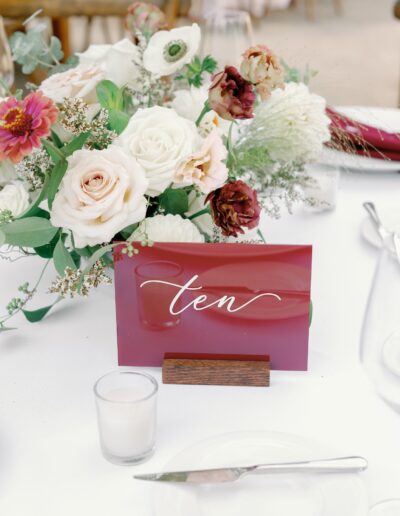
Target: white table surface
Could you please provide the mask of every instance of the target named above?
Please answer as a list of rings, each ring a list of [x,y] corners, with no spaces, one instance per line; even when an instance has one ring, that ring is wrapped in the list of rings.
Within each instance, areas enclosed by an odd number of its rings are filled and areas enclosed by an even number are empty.
[[[360,330],[377,252],[360,238],[360,224],[365,215],[361,205],[364,200],[373,200],[381,211],[400,210],[400,176],[395,174],[378,175],[343,173],[338,204],[335,211],[316,214],[305,213],[302,209],[294,216],[285,216],[278,221],[264,220],[263,229],[269,243],[314,244],[313,282],[314,317],[311,332],[310,372],[304,373],[273,372],[271,389],[192,386],[160,386],[157,453],[141,467],[118,467],[105,461],[99,451],[92,387],[98,376],[116,368],[117,354],[113,299],[104,291],[97,292],[87,300],[61,303],[46,320],[33,325],[18,318],[18,331],[3,333],[0,338],[0,514],[6,516],[151,516],[150,485],[131,480],[133,472],[157,470],[178,451],[195,442],[216,434],[237,430],[273,430],[299,434],[332,444],[345,453],[362,454],[370,460],[370,468],[364,475],[371,503],[400,495],[400,417],[379,399],[364,376],[358,360]],[[18,285],[28,278],[34,282],[39,270],[40,259],[23,259],[11,266],[0,261],[0,301],[3,306],[15,295]],[[45,294],[35,300],[35,308],[47,303]],[[149,370],[159,380],[160,370]]]

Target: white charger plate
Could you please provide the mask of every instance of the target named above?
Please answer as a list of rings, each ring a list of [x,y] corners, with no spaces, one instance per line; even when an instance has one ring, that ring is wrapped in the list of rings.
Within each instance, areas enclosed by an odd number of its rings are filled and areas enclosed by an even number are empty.
[[[386,160],[355,155],[326,148],[325,147],[319,160],[320,163],[340,167],[347,169],[370,172],[400,172],[400,161]],[[356,107],[337,107],[336,110],[340,113],[362,124],[363,123],[373,126],[390,133],[400,133],[400,109],[384,108]]]
[[[350,473],[348,474],[310,475],[277,475],[247,476],[234,483],[196,486],[184,484],[155,483],[153,492],[154,512],[155,516],[333,516],[366,516],[368,504],[365,487],[361,475]],[[297,436],[272,432],[253,431],[229,433],[205,440],[188,448],[180,453],[165,465],[164,471],[187,469],[198,469],[275,462],[280,462],[328,458],[350,454],[344,453]]]

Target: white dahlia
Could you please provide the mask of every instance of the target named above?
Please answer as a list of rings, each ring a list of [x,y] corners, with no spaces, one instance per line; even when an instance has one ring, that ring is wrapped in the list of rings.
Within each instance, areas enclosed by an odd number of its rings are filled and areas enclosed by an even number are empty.
[[[153,217],[147,218],[141,222],[139,226],[132,236],[134,241],[141,241],[145,239],[148,239],[154,242],[189,242],[200,243],[204,242],[204,238],[198,229],[190,220],[182,218],[180,215],[174,215],[170,214],[164,215],[159,214]]]
[[[146,70],[158,76],[163,76],[170,75],[180,69],[186,64],[190,62],[196,53],[199,47],[201,36],[201,32],[198,25],[195,23],[190,26],[186,26],[173,29],[169,31],[164,30],[156,32],[150,39],[148,45],[143,54],[143,63]]]
[[[305,84],[289,83],[282,89],[277,89],[272,92],[268,100],[260,104],[256,109],[253,118],[248,127],[247,139],[253,138],[265,145],[271,158],[275,161],[282,162],[309,162],[317,159],[322,149],[323,143],[330,139],[330,133],[329,128],[330,120],[325,112],[326,102],[323,97],[311,93]]]

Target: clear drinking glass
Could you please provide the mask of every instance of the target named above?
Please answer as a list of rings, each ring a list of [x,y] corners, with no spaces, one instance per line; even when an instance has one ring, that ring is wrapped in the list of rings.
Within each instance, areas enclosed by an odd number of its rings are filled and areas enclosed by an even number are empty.
[[[400,412],[400,269],[400,264],[396,254],[389,243],[382,250],[378,262],[364,318],[361,340],[361,360],[365,370],[380,396],[393,408]]]
[[[375,505],[371,508],[369,512],[369,516],[400,516],[400,499],[393,499],[391,500],[387,500],[379,503]]]
[[[105,375],[98,380],[94,387],[101,447],[104,457],[111,462],[120,465],[132,465],[143,461],[152,454],[155,446],[156,424],[156,405],[158,385],[155,379],[150,375],[132,371],[115,371]]]
[[[227,65],[239,66],[243,52],[253,44],[253,30],[250,16],[247,12],[238,10],[221,9],[212,12],[205,16],[202,31],[202,37],[201,54],[203,58],[207,55],[211,55],[218,61],[218,70],[223,69]]]
[[[10,48],[8,42],[3,19],[0,15],[0,97],[5,96],[7,92],[4,87],[5,85],[8,90],[11,87],[14,81],[14,66],[12,61]]]
[[[150,329],[161,330],[174,327],[180,323],[180,316],[172,314],[170,308],[171,304],[179,289],[175,285],[180,285],[183,271],[181,266],[174,262],[160,260],[148,262],[138,265],[135,270],[137,290],[139,315],[141,323]],[[174,304],[175,311],[179,311],[182,302],[179,300]]]

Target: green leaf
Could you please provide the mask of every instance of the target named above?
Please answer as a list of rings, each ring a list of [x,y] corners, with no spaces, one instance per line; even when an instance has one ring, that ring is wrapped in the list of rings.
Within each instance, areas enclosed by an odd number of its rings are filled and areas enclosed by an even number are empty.
[[[74,250],[70,253],[75,265],[75,268],[80,268],[81,256]]]
[[[53,203],[55,197],[59,188],[61,182],[68,167],[67,161],[63,159],[56,164],[52,171],[50,175],[50,179],[48,189],[48,205],[50,210],[51,210]]]
[[[70,156],[72,154],[77,150],[78,150],[82,149],[85,143],[89,137],[91,133],[90,132],[86,132],[81,134],[75,138],[68,144],[64,146],[61,150],[62,154],[66,157]]]
[[[53,227],[47,219],[39,217],[31,217],[27,218],[19,219],[1,227],[6,237],[6,243],[17,246],[33,248],[42,246],[48,244],[54,237],[58,231],[58,228]]]
[[[186,191],[181,189],[173,189],[169,188],[162,193],[159,197],[160,204],[163,209],[168,213],[173,214],[183,214],[188,211],[189,207],[188,199],[188,195]]]
[[[42,139],[42,144],[45,149],[55,164],[57,164],[60,160],[64,159],[64,155],[62,151],[59,149],[52,143],[48,140],[44,139]]]
[[[54,130],[51,130],[51,137],[53,141],[57,148],[59,148],[63,147],[63,143],[57,134]]]
[[[62,46],[60,41],[57,37],[53,36],[51,36],[50,40],[49,49],[49,53],[50,53],[53,60],[61,61],[63,59],[64,55],[63,51],[62,50]]]
[[[54,250],[58,241],[59,237],[58,232],[53,239],[47,244],[43,246],[35,247],[34,249],[37,255],[41,257],[41,258],[50,259],[53,257]]]
[[[71,255],[66,248],[61,238],[60,238],[57,243],[54,250],[53,257],[54,264],[57,271],[60,276],[64,276],[65,270],[68,267],[72,269],[76,269],[75,263]]]
[[[0,248],[5,242],[6,244],[6,236],[4,232],[0,229]]]
[[[38,322],[42,320],[53,307],[55,303],[52,304],[41,308],[40,308],[36,310],[30,311],[23,309],[22,310],[23,313],[28,321],[32,323]]]
[[[110,110],[114,109],[121,110],[123,109],[123,91],[115,84],[111,81],[107,80],[103,80],[97,85],[96,90],[97,96],[101,106],[106,109]]]
[[[139,224],[138,223],[134,223],[120,231],[120,233],[123,239],[127,240],[137,228]]]
[[[128,124],[130,118],[128,114],[122,111],[115,109],[109,111],[109,124],[110,129],[115,131],[117,134],[121,134]]]
[[[310,304],[309,321],[309,326],[311,326],[313,317],[313,303],[311,299]]]
[[[41,213],[43,210],[40,209],[39,206],[44,199],[46,198],[47,194],[48,187],[49,181],[49,176],[46,176],[42,189],[40,193],[36,199],[26,211],[19,216],[19,219],[27,218],[31,217],[36,216],[37,213]]]

